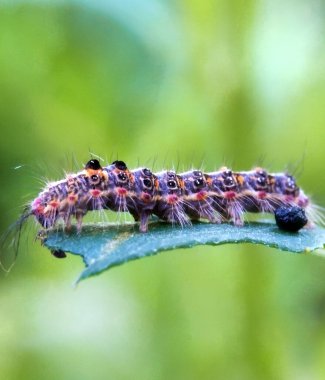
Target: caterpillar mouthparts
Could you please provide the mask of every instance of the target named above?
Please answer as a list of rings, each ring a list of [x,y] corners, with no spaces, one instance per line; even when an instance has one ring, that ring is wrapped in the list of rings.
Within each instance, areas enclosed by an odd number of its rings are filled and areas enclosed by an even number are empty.
[[[311,205],[309,199],[297,185],[295,179],[291,175],[284,173],[271,174],[261,168],[256,168],[250,171],[235,172],[225,167],[215,172],[205,173],[200,170],[193,170],[179,174],[174,171],[164,171],[154,174],[147,168],[141,168],[129,170],[123,161],[115,161],[110,165],[102,167],[97,159],[91,159],[79,173],[67,175],[65,179],[55,182],[49,183],[41,193],[30,204],[28,214],[33,215],[43,228],[47,229],[55,226],[59,220],[63,220],[67,229],[71,227],[71,217],[76,218],[78,231],[82,229],[82,220],[87,211],[108,209],[117,212],[129,212],[139,224],[140,231],[145,233],[148,229],[148,222],[151,215],[155,215],[159,218],[170,223],[185,226],[196,220],[203,219],[207,220],[211,223],[231,222],[235,225],[239,226],[243,225],[245,212],[259,213],[264,212],[273,214],[280,208],[286,207],[290,208],[295,207],[306,212],[310,223],[322,220],[317,210],[317,206]],[[280,223],[282,227],[288,224]]]

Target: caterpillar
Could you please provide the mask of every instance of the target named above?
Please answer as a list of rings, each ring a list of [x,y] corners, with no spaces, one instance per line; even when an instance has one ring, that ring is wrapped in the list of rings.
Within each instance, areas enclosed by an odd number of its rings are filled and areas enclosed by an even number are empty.
[[[117,212],[129,212],[138,223],[140,232],[147,232],[149,219],[153,215],[164,221],[185,226],[202,219],[212,223],[230,222],[237,226],[243,226],[245,212],[275,214],[281,222],[278,226],[284,225],[283,208],[289,208],[291,213],[296,209],[308,217],[308,226],[321,221],[321,217],[317,208],[297,185],[293,176],[286,173],[268,173],[263,167],[247,171],[236,172],[224,167],[217,171],[208,173],[198,170],[192,170],[179,174],[171,170],[154,173],[148,168],[129,169],[123,161],[115,161],[110,165],[102,167],[98,159],[90,159],[79,173],[68,175],[60,181],[50,182],[26,208],[18,223],[20,227],[28,217],[33,215],[39,224],[46,230],[56,226],[59,221],[63,221],[66,229],[71,229],[72,218],[76,218],[77,230],[81,231],[83,218],[88,211],[108,209]],[[307,219],[299,222],[299,228],[289,226],[288,230],[297,230],[307,223]],[[286,213],[287,220],[291,220]]]

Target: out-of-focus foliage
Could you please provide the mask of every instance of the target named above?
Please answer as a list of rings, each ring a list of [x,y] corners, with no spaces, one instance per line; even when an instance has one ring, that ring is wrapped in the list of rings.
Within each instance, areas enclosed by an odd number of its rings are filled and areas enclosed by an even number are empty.
[[[66,172],[80,167],[93,152],[109,160],[121,158],[132,167],[142,164],[158,169],[173,166],[182,170],[194,166],[212,170],[225,163],[237,169],[247,169],[259,163],[274,171],[289,168],[299,175],[299,183],[320,204],[325,205],[324,141],[325,101],[325,5],[319,0],[212,1],[104,0],[29,1],[3,0],[0,4],[0,84],[1,172],[0,223],[2,231],[18,216],[21,205],[37,194],[45,178],[58,179]],[[214,248],[202,247],[180,253],[172,252],[118,268],[86,283],[75,290],[70,287],[71,279],[83,267],[79,259],[54,260],[43,247],[33,242],[35,231],[23,235],[19,257],[11,273],[0,277],[0,372],[3,379],[131,379],[212,379],[293,379],[302,378],[323,379],[325,370],[325,259],[314,257],[278,254],[271,249],[246,245]],[[8,253],[2,246],[2,256]]]

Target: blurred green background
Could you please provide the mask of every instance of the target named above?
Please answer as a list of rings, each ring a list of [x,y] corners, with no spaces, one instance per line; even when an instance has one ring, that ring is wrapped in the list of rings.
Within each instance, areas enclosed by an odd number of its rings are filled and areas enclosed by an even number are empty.
[[[2,1],[0,5],[0,25],[1,231],[17,218],[22,205],[37,194],[44,178],[61,179],[64,170],[75,170],[88,160],[92,151],[109,161],[118,158],[126,161],[130,168],[143,165],[160,169],[174,166],[182,170],[193,166],[213,170],[224,164],[239,170],[262,164],[273,172],[290,168],[299,173],[299,183],[320,205],[325,205],[324,141],[325,135],[325,5],[323,1],[275,0],[254,1],[162,0]],[[34,241],[35,230],[30,220],[31,232],[24,235],[19,257],[9,275],[0,272],[0,379],[325,379],[325,259],[317,256],[285,254],[272,249],[247,245],[204,247],[168,252],[119,267],[82,283],[75,289],[71,285],[83,267],[80,258],[72,256],[60,261]],[[2,247],[2,255],[10,254]]]

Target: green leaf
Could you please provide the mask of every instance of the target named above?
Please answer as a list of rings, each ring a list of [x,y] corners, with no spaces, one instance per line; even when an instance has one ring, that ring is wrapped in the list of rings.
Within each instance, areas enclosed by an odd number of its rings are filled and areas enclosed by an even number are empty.
[[[189,227],[183,228],[162,223],[152,223],[149,227],[149,233],[140,233],[136,224],[117,225],[113,224],[90,224],[84,226],[81,233],[77,233],[75,228],[69,234],[61,230],[54,230],[49,232],[45,244],[52,251],[59,250],[82,256],[86,268],[81,274],[78,281],[99,273],[105,270],[132,260],[153,255],[163,251],[179,248],[188,248],[198,245],[217,245],[229,243],[249,243],[260,244],[296,253],[304,253],[313,251],[324,247],[325,241],[325,229],[318,227],[311,229],[304,229],[296,233],[282,232],[274,223],[264,222],[251,222],[239,227],[228,224],[220,224],[196,223]]]

